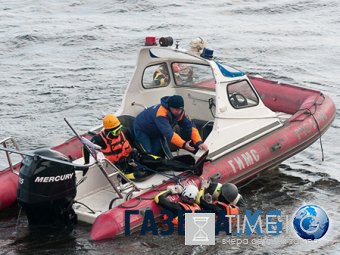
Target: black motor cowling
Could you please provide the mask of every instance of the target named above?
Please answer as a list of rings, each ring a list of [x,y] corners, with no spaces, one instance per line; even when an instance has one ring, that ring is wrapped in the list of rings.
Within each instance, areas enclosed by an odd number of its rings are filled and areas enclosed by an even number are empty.
[[[72,165],[63,164],[62,162],[70,163],[70,159],[61,153],[50,149],[40,149],[33,152],[37,155],[45,156],[45,159],[38,156],[34,157],[26,156],[21,164],[17,194],[18,201],[26,213],[28,220],[30,226],[45,226],[43,225],[60,226],[69,225],[76,222],[77,218],[72,206],[76,193],[76,181],[75,170]],[[58,160],[59,162],[46,159],[46,157]]]

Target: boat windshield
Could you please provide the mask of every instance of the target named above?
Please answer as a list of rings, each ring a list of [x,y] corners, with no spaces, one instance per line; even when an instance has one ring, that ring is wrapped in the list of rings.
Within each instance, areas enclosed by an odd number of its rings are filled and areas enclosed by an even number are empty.
[[[211,90],[215,90],[215,79],[212,71],[210,66],[208,65],[197,64],[193,63],[175,62],[171,66],[175,83],[178,86],[200,88]]]
[[[227,92],[230,103],[235,109],[250,107],[258,105],[259,101],[259,100],[256,94],[246,79],[241,81],[238,81],[227,85]]]
[[[147,89],[150,88],[164,87],[170,84],[170,77],[168,69],[166,63],[159,63],[161,64],[151,65],[153,66],[148,66],[144,71],[142,82],[143,87]]]

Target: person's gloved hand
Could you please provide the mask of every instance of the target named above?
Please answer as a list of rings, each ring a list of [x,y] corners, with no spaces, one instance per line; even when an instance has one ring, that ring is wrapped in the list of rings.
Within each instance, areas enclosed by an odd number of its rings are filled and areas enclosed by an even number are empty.
[[[206,189],[208,188],[210,184],[210,180],[204,179],[201,181],[201,188]]]

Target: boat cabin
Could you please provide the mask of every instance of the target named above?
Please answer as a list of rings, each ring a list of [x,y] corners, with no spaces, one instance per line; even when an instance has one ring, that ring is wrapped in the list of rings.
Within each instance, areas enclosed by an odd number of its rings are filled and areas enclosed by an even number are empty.
[[[147,107],[158,104],[163,96],[180,95],[184,98],[186,112],[193,121],[198,129],[202,138],[208,146],[210,151],[209,155],[210,159],[216,159],[245,144],[263,135],[268,133],[282,125],[276,114],[265,106],[246,74],[219,62],[211,56],[198,55],[186,51],[168,47],[152,46],[146,46],[140,50],[136,69],[128,87],[120,109],[117,114],[123,119],[125,115],[136,116]],[[206,51],[211,54],[211,50]]]

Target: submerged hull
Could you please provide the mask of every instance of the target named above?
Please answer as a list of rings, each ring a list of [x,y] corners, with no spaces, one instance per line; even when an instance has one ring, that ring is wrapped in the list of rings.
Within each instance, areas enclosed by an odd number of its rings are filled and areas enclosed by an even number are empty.
[[[292,115],[283,127],[211,162],[204,163],[204,171],[201,177],[193,176],[188,177],[184,182],[194,182],[198,187],[202,179],[206,179],[216,174],[220,175],[220,182],[232,182],[238,184],[246,182],[261,172],[276,166],[286,159],[296,154],[306,148],[314,142],[328,129],[335,117],[335,105],[329,97],[323,95],[318,91],[311,90],[285,84],[280,84],[260,78],[250,78],[266,106],[272,110],[285,113]],[[128,201],[102,214],[96,218],[91,231],[91,237],[95,240],[99,240],[113,238],[124,233],[125,229],[125,210],[152,210],[155,217],[160,216],[160,209],[153,200],[154,196],[161,190],[171,183],[169,182],[158,187]],[[143,219],[143,215],[130,215],[130,229],[137,229],[141,226]],[[180,198],[177,196],[173,196],[174,201]]]

